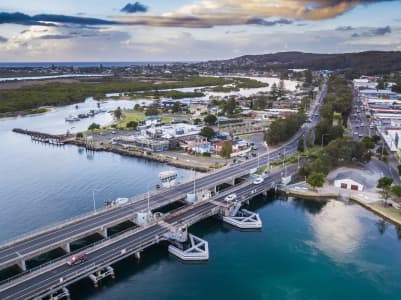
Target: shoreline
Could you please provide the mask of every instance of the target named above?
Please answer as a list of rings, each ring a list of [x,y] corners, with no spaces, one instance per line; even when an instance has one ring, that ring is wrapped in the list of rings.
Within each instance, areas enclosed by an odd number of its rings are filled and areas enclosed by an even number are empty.
[[[378,203],[379,202],[368,203],[362,200],[355,194],[349,193],[346,197],[351,201],[359,205],[380,217],[392,223],[397,226],[401,226],[401,213],[398,219],[393,216],[388,212],[382,210],[372,204]],[[341,193],[314,191],[309,189],[304,191],[291,189],[289,190],[283,190],[283,192],[290,196],[309,199],[320,200],[325,200],[334,199],[338,200],[341,196]]]
[[[67,145],[73,145],[86,148],[88,151],[101,152],[108,152],[117,154],[128,157],[132,157],[145,159],[149,161],[154,161],[160,163],[164,163],[174,167],[185,169],[195,170],[199,172],[206,173],[210,171],[214,170],[214,168],[199,166],[194,165],[193,162],[186,162],[178,160],[169,159],[166,157],[164,158],[156,156],[153,154],[146,154],[146,152],[134,151],[127,150],[110,146],[96,146],[88,148],[84,141],[80,141],[75,139],[73,140],[66,140],[63,142]]]

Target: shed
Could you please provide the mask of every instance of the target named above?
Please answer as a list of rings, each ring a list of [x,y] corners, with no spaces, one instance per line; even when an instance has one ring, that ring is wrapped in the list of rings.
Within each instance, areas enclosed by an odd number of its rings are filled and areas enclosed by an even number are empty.
[[[339,179],[334,181],[334,186],[339,188],[357,191],[362,191],[364,187],[362,184],[352,179],[348,178],[343,178],[345,179]]]

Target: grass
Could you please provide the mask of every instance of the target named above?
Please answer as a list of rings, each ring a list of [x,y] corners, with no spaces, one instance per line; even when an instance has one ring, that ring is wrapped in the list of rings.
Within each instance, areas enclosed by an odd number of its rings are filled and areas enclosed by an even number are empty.
[[[388,216],[395,219],[396,221],[397,219],[400,224],[401,222],[401,215],[400,211],[393,207],[389,206],[383,206],[383,204],[381,203],[374,203],[370,204],[371,207],[379,211],[384,215]]]

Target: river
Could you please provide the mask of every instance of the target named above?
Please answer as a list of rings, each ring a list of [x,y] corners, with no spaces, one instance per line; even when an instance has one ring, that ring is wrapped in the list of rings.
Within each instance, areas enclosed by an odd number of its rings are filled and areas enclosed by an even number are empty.
[[[99,289],[94,289],[88,279],[71,287],[73,299],[211,299],[325,299],[362,299],[366,300],[401,299],[401,231],[394,226],[382,222],[380,218],[358,206],[336,201],[324,202],[257,198],[250,208],[259,212],[263,222],[263,230],[254,232],[241,232],[213,219],[204,221],[192,227],[191,232],[209,241],[210,261],[200,264],[185,264],[170,256],[164,244],[145,250],[139,263],[132,258],[115,265],[117,279],[104,281]],[[171,167],[138,159],[122,157],[111,153],[86,153],[73,146],[55,147],[31,142],[29,137],[12,133],[10,129],[17,127],[57,133],[86,129],[91,122],[104,124],[111,121],[111,116],[106,112],[70,125],[63,120],[66,116],[77,111],[74,105],[55,109],[45,114],[0,120],[0,204],[0,240],[3,241],[39,227],[93,210],[92,191],[95,190],[96,207],[101,207],[104,200],[130,196],[144,192],[158,183],[158,173]],[[110,101],[101,105],[107,110],[135,105],[133,101]],[[89,98],[85,103],[78,104],[80,113],[96,107],[96,103]],[[191,171],[178,170],[180,182],[192,177]]]

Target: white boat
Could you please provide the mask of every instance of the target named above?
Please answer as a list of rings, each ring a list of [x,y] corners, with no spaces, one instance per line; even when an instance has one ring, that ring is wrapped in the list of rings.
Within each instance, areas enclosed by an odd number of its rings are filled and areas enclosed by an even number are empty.
[[[69,116],[65,118],[66,123],[67,122],[71,122],[80,121],[80,118],[76,116],[70,115]]]
[[[159,173],[159,177],[163,187],[168,188],[174,186],[176,182],[176,180],[178,176],[176,171],[172,170],[167,170],[169,171],[163,171]]]
[[[283,176],[281,179],[281,181],[283,185],[287,185],[291,182],[292,178],[292,176],[290,175],[288,176]]]

